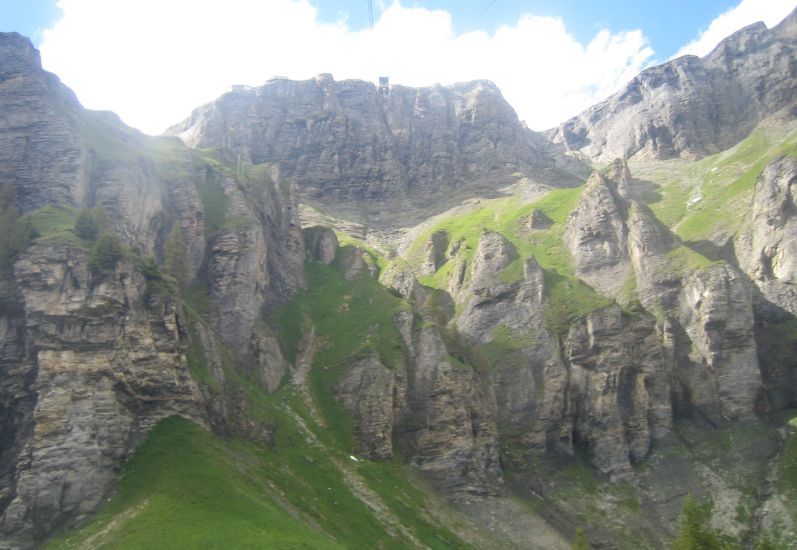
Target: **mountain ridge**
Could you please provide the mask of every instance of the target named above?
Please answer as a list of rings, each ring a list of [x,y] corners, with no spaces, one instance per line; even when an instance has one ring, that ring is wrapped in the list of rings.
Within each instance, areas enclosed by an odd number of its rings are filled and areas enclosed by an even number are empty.
[[[792,83],[797,71],[794,62],[794,50],[797,45],[797,10],[772,29],[759,22],[738,31],[722,41],[705,57],[684,56],[643,71],[621,90],[587,110],[545,133],[548,138],[589,159],[607,161],[617,158],[664,159],[681,156],[697,158],[726,149],[748,134],[761,120],[780,111],[786,111],[785,116],[793,117],[795,98]]]
[[[190,118],[166,131],[182,137],[194,148],[229,146],[248,163],[277,163],[283,178],[297,182],[305,201],[337,213],[344,207],[346,216],[358,221],[390,218],[393,208],[385,202],[403,206],[405,217],[416,211],[426,215],[428,203],[452,205],[450,194],[461,199],[476,192],[491,192],[525,178],[540,178],[571,186],[586,168],[559,154],[538,134],[526,128],[492,82],[482,81],[421,88],[393,86],[388,96],[381,96],[373,83],[356,80],[334,81],[329,74],[303,81],[271,80],[262,87],[226,94],[216,101],[196,109]]]
[[[203,443],[194,448],[203,474],[258,484],[257,508],[300,519],[314,536],[345,546],[457,546],[565,548],[579,526],[601,547],[659,547],[675,537],[680,503],[688,491],[714,498],[713,526],[749,546],[770,533],[785,545],[797,539],[789,466],[797,448],[784,418],[797,404],[794,197],[797,134],[784,128],[773,145],[753,134],[699,164],[633,164],[617,159],[586,177],[586,164],[524,127],[493,85],[485,81],[421,89],[394,87],[386,100],[369,83],[320,78],[228,93],[173,129],[204,150],[186,147],[173,137],[149,137],[127,127],[111,114],[88,111],[42,67],[32,46],[18,35],[0,35],[0,110],[0,174],[4,178],[1,226],[27,231],[0,256],[0,358],[0,496],[2,548],[31,547],[70,530],[53,545],[118,544],[135,540],[138,522],[157,520],[163,496],[144,470],[139,493],[114,489],[125,461],[170,471],[147,446],[135,451],[156,424],[154,448],[168,450],[167,432]],[[695,243],[658,218],[658,204],[673,194],[687,212],[730,194],[743,216],[722,233],[700,226],[707,242]],[[304,224],[297,204],[302,199],[345,219],[362,203],[357,235]],[[397,249],[361,241],[371,228],[408,226],[436,213]],[[660,173],[687,178],[692,200]],[[236,473],[215,471],[221,458],[237,465]],[[740,36],[763,36],[760,26],[746,29]],[[739,35],[727,59],[738,62]],[[419,495],[434,495],[438,513],[427,503]],[[212,432],[172,419],[181,415]],[[416,484],[402,461],[424,480]]]

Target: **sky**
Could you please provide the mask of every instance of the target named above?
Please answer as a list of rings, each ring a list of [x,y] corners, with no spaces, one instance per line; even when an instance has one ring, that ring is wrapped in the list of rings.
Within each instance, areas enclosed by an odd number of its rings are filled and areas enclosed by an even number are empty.
[[[705,55],[724,37],[753,22],[762,21],[772,28],[795,8],[796,0],[601,0],[371,0],[374,27],[370,27],[369,0],[0,0],[0,31],[15,31],[29,36],[41,52],[44,68],[57,74],[88,108],[114,110],[129,124],[153,135],[188,116],[193,108],[215,99],[234,84],[260,85],[274,75],[302,80],[330,72],[336,79],[355,78],[374,81],[388,75],[394,85],[425,86],[479,79],[493,80],[524,121],[536,131],[552,127],[614,93],[644,68],[683,54]]]

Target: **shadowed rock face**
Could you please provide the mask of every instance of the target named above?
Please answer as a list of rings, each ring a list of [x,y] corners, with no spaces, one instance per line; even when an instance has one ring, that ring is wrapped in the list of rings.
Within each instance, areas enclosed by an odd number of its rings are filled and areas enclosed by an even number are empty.
[[[286,365],[275,338],[262,322],[264,310],[287,298],[302,282],[303,245],[291,189],[274,183],[266,174],[235,175],[188,150],[174,138],[149,138],[123,125],[113,114],[85,111],[55,76],[41,70],[38,54],[27,40],[15,34],[0,34],[0,180],[13,186],[17,208],[24,216],[46,206],[79,209],[102,208],[106,222],[102,230],[118,239],[124,254],[112,267],[100,270],[90,267],[94,243],[77,238],[69,229],[41,234],[0,273],[0,548],[26,547],[55,531],[85,519],[109,496],[120,466],[159,419],[177,413],[220,431],[268,442],[270,429],[250,420],[245,399],[226,393],[219,346],[224,345],[243,360],[254,380],[270,391],[279,383]],[[215,316],[206,322],[188,320],[176,287],[147,265],[147,256],[167,260],[169,255],[180,257],[179,279],[183,288],[205,288]],[[189,375],[188,342],[202,350],[219,391],[210,396]]]
[[[147,299],[147,279],[131,264],[123,261],[114,271],[99,279],[89,271],[87,252],[65,244],[39,244],[16,262],[17,311],[24,314],[24,327],[19,325],[20,317],[3,313],[2,322],[17,326],[16,335],[2,339],[4,376],[0,386],[0,401],[4,410],[13,409],[13,416],[4,418],[0,429],[4,436],[2,490],[2,530],[13,546],[25,546],[32,540],[94,512],[110,493],[120,464],[158,420],[177,413],[204,423],[200,392],[189,374],[185,354],[184,321],[173,298]]]
[[[632,179],[625,163],[616,163],[609,178],[593,175],[589,180],[579,205],[570,215],[565,236],[575,263],[576,273],[605,295],[626,299],[618,295],[622,283],[632,276],[639,301],[647,310],[659,312],[659,330],[664,334],[673,331],[677,336],[674,344],[663,338],[665,348],[673,347],[669,367],[680,385],[682,413],[693,409],[711,418],[753,419],[757,396],[762,384],[755,337],[752,287],[738,268],[723,262],[700,270],[675,268],[679,255],[695,255],[665,227],[660,224],[649,210],[630,193]]]
[[[373,84],[357,80],[335,81],[327,74],[308,81],[271,80],[259,89],[225,94],[218,100],[195,110],[190,118],[167,131],[194,147],[227,147],[249,164],[272,163],[279,165],[282,176],[298,184],[304,200],[370,223],[392,219],[403,224],[463,196],[465,190],[493,193],[499,188],[515,182],[524,176],[549,183],[573,184],[577,180],[568,173],[582,171],[579,165],[558,155],[540,135],[527,129],[491,81],[477,81],[444,87],[412,88],[394,85],[388,98],[380,96]]]
[[[616,158],[663,159],[678,157],[693,158],[722,151],[741,140],[763,119],[778,112],[794,110],[796,100],[794,79],[797,74],[797,14],[793,13],[777,27],[768,30],[762,22],[745,28],[726,39],[705,57],[685,56],[644,71],[614,95],[546,133],[551,140],[591,159],[606,161]]]
[[[794,238],[797,233],[797,160],[789,157],[782,157],[768,164],[757,180],[748,224],[736,242],[736,253],[740,266],[757,285],[766,299],[777,304],[793,315],[797,315],[797,243]]]

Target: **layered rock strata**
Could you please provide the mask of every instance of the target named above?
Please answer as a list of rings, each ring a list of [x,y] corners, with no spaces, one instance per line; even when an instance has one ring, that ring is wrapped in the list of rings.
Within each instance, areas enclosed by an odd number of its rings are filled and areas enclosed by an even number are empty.
[[[167,131],[194,147],[228,148],[246,162],[277,164],[284,179],[297,182],[305,201],[322,205],[324,209],[376,225],[387,222],[404,224],[443,205],[477,190],[489,193],[527,177],[550,183],[575,184],[584,168],[560,154],[538,134],[526,128],[492,82],[482,81],[424,88],[393,86],[388,97],[379,94],[374,84],[357,80],[336,81],[329,74],[301,82],[276,78],[257,88],[231,92],[193,112],[191,117]]]
[[[109,496],[122,463],[159,419],[177,413],[221,431],[269,442],[271,429],[250,419],[245,397],[228,393],[224,366],[230,356],[268,391],[277,387],[287,366],[273,333],[263,321],[265,313],[302,285],[303,247],[292,188],[275,183],[265,168],[228,169],[225,157],[209,159],[189,150],[174,138],[150,138],[123,125],[113,114],[85,111],[55,76],[41,70],[38,54],[27,40],[15,34],[0,34],[0,96],[4,115],[0,124],[0,175],[15,199],[9,207],[34,229],[30,244],[0,265],[0,435],[0,547],[27,547],[49,534],[84,520]],[[198,369],[207,372],[217,390],[200,389],[194,379]],[[80,233],[75,223],[79,214],[93,219],[93,230]]]
[[[643,159],[694,158],[724,150],[741,140],[762,120],[777,113],[793,111],[796,99],[793,82],[797,72],[795,61],[797,42],[797,11],[771,30],[760,22],[742,29],[724,40],[707,56],[700,58],[688,55],[645,70],[617,93],[545,134],[555,142],[590,159],[608,161],[614,158]]]

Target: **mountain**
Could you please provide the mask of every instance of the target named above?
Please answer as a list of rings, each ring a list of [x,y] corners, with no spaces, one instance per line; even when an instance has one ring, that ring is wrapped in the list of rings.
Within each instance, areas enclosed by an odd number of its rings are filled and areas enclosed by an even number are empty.
[[[586,168],[558,154],[541,135],[526,128],[492,82],[482,81],[417,89],[393,85],[386,97],[372,83],[354,80],[337,82],[328,74],[313,79],[299,82],[275,78],[259,88],[237,89],[194,111],[190,118],[166,131],[182,138],[187,145],[197,148],[226,147],[237,153],[244,163],[276,165],[285,180],[296,182],[306,202],[357,221],[407,224],[443,210],[476,192],[493,193],[524,178],[574,186]],[[403,212],[402,218],[392,219],[397,208]]]
[[[794,88],[793,15],[771,31],[759,26],[739,31],[704,59],[684,58],[646,71],[632,82],[643,98],[632,105],[613,97],[545,135],[526,130],[492,83],[484,81],[419,89],[394,86],[386,98],[372,84],[324,76],[308,81],[273,80],[256,89],[234,89],[161,137],[148,137],[122,124],[113,114],[85,110],[55,76],[43,71],[31,43],[17,34],[0,34],[0,494],[0,548],[253,546],[331,548],[568,548],[580,531],[598,548],[661,548],[690,533],[680,514],[698,514],[698,535],[748,547],[767,541],[789,548],[797,539],[797,432],[791,419],[797,406],[797,207],[797,118],[790,94]],[[629,124],[668,131],[677,147],[670,150],[643,133],[627,143]],[[660,94],[645,95],[657,77],[688,65],[688,87],[663,79]],[[566,133],[592,119],[583,147]],[[719,83],[734,66],[721,102]]]
[[[158,420],[176,413],[223,431],[260,433],[261,428],[236,416],[246,402],[208,395],[195,382],[189,340],[214,336],[248,359],[254,378],[265,387],[276,385],[285,367],[274,337],[258,320],[267,306],[278,303],[302,284],[303,245],[292,192],[274,183],[266,170],[237,174],[217,159],[191,151],[174,138],[150,138],[125,126],[111,113],[85,111],[55,76],[41,70],[38,54],[27,39],[15,34],[1,34],[0,101],[4,113],[0,125],[0,175],[4,195],[2,284],[0,288],[3,375],[0,384],[0,506],[3,510],[3,546],[17,547],[86,518],[110,495],[120,466]],[[208,326],[192,322],[193,313],[176,298],[177,288],[195,296],[201,306],[207,294],[219,298]],[[189,287],[200,271],[205,286]],[[15,255],[15,246],[24,246],[24,254]]]
[[[614,95],[546,133],[550,139],[589,159],[609,161],[614,158],[665,159],[676,157],[695,158],[722,151],[740,141],[767,117],[779,114],[787,119],[793,118],[797,98],[793,85],[797,69],[794,52],[797,47],[797,15],[793,13],[770,31],[763,23],[752,24],[727,38],[705,57],[685,56],[645,70]]]

